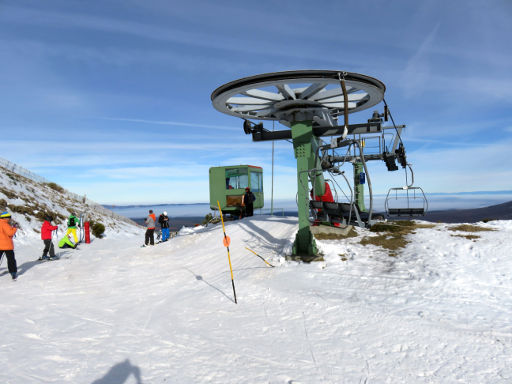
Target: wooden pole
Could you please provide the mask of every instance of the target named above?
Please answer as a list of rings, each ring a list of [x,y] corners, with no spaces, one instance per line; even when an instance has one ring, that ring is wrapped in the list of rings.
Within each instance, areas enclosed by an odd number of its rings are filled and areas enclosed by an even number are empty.
[[[248,250],[260,258],[268,265],[271,267],[275,267],[273,265],[269,263],[261,256],[254,251],[248,248],[249,247],[244,247]]]
[[[224,239],[223,238],[223,243],[227,250],[227,253],[230,270],[231,275],[231,279],[234,296],[235,305],[236,304],[237,304],[236,292],[235,288],[234,281],[232,266],[230,258],[230,253],[229,248],[230,242],[230,238],[226,235],[225,228],[222,211],[220,206],[220,202],[217,200],[218,205],[222,224]]]

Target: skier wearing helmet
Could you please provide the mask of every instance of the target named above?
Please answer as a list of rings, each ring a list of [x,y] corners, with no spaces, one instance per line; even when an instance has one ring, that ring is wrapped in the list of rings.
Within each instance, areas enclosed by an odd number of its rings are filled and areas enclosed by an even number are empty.
[[[11,221],[11,214],[6,211],[0,214],[0,261],[3,256],[4,252],[7,258],[8,271],[11,275],[13,280],[17,280],[17,265],[15,257],[14,249],[13,238],[17,230],[15,223]]]
[[[161,227],[162,238],[162,242],[164,242],[168,240],[170,236],[169,221],[169,219],[165,210],[159,217],[159,223]]]

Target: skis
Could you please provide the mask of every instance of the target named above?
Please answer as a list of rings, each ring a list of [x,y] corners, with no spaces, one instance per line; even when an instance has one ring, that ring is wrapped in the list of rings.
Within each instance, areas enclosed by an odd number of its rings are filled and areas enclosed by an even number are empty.
[[[153,244],[155,245],[168,242],[173,238],[177,236],[177,232],[171,232],[169,238],[167,240],[161,241],[163,240],[158,240],[158,236],[157,238],[157,241]],[[142,248],[150,246],[151,245],[146,245],[144,244],[140,246]]]
[[[141,248],[152,246],[156,245],[167,242],[168,241],[159,241],[155,242],[153,245],[149,244],[147,245],[145,244],[141,245]]]
[[[36,261],[42,262],[46,262],[58,260],[61,258],[59,257],[55,256],[57,257],[54,257],[40,258]]]

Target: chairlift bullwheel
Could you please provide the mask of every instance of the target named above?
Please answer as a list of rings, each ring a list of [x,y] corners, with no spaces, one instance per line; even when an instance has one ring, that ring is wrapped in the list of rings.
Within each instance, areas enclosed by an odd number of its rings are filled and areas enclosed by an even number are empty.
[[[385,85],[377,79],[364,75],[348,72],[316,70],[298,70],[263,74],[240,79],[226,84],[218,88],[212,93],[211,98],[214,107],[220,112],[245,119],[270,120],[288,120],[282,116],[292,110],[304,110],[313,109],[327,111],[333,118],[343,114],[345,109],[343,92],[340,86],[339,76],[342,72],[348,95],[348,114],[370,108],[383,100],[385,89]]]

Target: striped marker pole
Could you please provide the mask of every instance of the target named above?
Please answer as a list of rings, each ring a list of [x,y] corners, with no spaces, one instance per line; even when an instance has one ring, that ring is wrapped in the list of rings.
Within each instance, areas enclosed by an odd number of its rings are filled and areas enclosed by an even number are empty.
[[[249,247],[244,247],[248,250],[260,258],[268,265],[271,267],[275,267],[273,265],[268,262],[261,256],[254,251],[248,248]]]
[[[224,238],[223,241],[223,245],[226,247],[227,251],[229,265],[230,269],[232,285],[234,295],[234,299],[236,305],[237,303],[236,292],[234,282],[232,266],[230,258],[229,246],[230,244],[230,238],[226,235],[222,211],[220,206],[220,202],[217,200],[219,210],[222,224]]]

